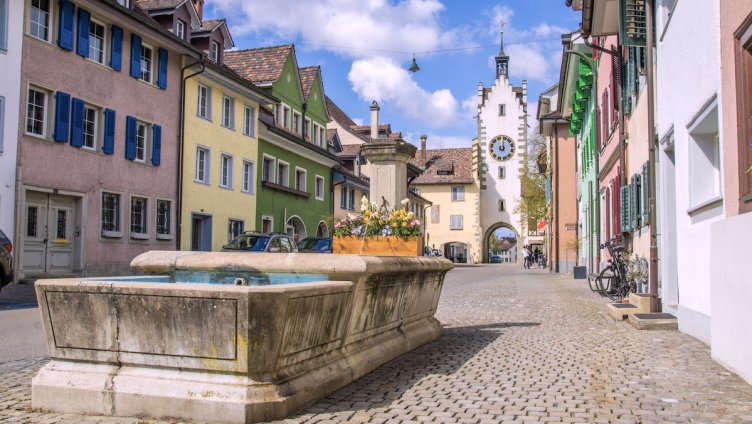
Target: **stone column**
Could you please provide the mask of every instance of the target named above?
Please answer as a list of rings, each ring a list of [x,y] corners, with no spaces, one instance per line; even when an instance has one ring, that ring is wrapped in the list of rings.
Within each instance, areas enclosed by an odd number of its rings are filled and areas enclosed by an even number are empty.
[[[374,140],[361,146],[361,153],[370,163],[370,194],[372,202],[376,202],[379,208],[383,206],[390,210],[402,207],[400,202],[408,196],[407,162],[415,156],[416,147],[400,139],[387,139],[385,140]]]

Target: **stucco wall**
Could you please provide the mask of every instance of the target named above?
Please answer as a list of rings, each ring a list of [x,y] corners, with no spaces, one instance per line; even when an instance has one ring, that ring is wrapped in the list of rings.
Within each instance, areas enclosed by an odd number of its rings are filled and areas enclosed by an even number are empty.
[[[183,196],[181,249],[189,250],[191,241],[191,213],[200,213],[212,216],[212,250],[217,251],[228,241],[228,219],[243,220],[245,231],[256,230],[256,194],[259,188],[257,177],[259,164],[258,157],[258,103],[230,87],[216,82],[203,75],[187,80],[185,110],[185,140],[183,176]],[[196,156],[198,146],[210,149],[209,184],[195,182]],[[197,115],[198,83],[212,89],[212,121],[208,120]],[[235,106],[234,114],[235,130],[221,126],[223,94],[234,98]],[[223,153],[232,156],[232,188],[219,188],[221,167],[220,157]],[[253,108],[256,118],[254,122],[255,129],[254,138],[243,134],[244,110],[246,105]],[[254,165],[252,188],[252,194],[242,191],[244,161],[251,161]]]
[[[554,140],[554,154],[550,161],[555,170],[555,176],[552,182],[552,203],[558,204],[558,221],[554,220],[554,225],[558,228],[559,240],[553,239],[558,245],[559,257],[555,257],[556,248],[551,249],[555,256],[549,259],[559,261],[559,272],[570,272],[575,263],[576,252],[568,248],[568,244],[576,237],[576,230],[571,226],[576,226],[577,218],[576,178],[572,178],[576,173],[576,142],[574,136],[569,136],[568,124],[557,124],[558,128],[557,134],[558,138]],[[558,169],[555,162],[558,153]],[[570,224],[569,230],[566,224]],[[558,183],[558,190],[555,188]]]
[[[3,99],[3,105],[1,111],[0,128],[2,140],[0,151],[0,229],[15,243],[14,224],[15,187],[17,147],[19,128],[19,101],[21,78],[21,68],[23,28],[23,3],[19,1],[7,1],[7,51],[0,50],[0,65],[3,75],[0,79],[0,95]]]
[[[721,70],[719,28],[719,3],[715,2],[679,2],[657,47],[657,82],[659,89],[657,95],[657,132],[661,140],[673,127],[676,170],[676,185],[675,190],[676,216],[660,216],[662,226],[675,222],[677,237],[677,273],[680,297],[679,298],[679,329],[706,342],[710,342],[711,292],[712,275],[710,266],[711,246],[708,242],[711,237],[711,223],[717,220],[719,216],[690,216],[688,212],[691,207],[689,195],[690,168],[688,147],[691,143],[687,126],[711,98],[720,95]],[[629,163],[642,163],[641,158],[634,157]],[[664,168],[667,163],[663,162],[659,165]]]

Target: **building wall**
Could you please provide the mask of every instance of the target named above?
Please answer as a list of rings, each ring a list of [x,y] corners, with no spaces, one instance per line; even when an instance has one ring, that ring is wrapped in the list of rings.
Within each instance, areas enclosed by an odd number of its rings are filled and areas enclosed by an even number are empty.
[[[464,201],[452,201],[451,187],[459,184],[446,185],[442,184],[413,185],[420,190],[420,196],[432,202],[432,206],[426,210],[425,218],[426,232],[426,246],[443,251],[444,245],[451,242],[467,243],[468,252],[468,263],[479,263],[483,260],[480,244],[476,242],[476,235],[478,230],[475,218],[476,214],[475,208],[479,194],[479,188],[478,183],[460,185],[465,188]],[[463,228],[459,230],[450,229],[450,215],[463,215]],[[434,222],[434,212],[438,209],[438,222]]]
[[[18,126],[19,118],[19,100],[21,88],[21,70],[24,3],[19,1],[8,0],[6,14],[6,35],[7,44],[4,49],[0,46],[0,67],[3,71],[3,76],[0,80],[0,98],[2,102],[0,109],[0,174],[0,228],[15,244],[14,224],[15,210],[16,169],[17,147],[19,130]]]
[[[691,168],[689,147],[694,143],[691,139],[688,126],[705,110],[710,101],[720,96],[721,69],[719,28],[720,20],[718,1],[704,2],[678,2],[667,28],[663,19],[657,33],[665,32],[658,42],[657,71],[657,127],[659,139],[664,141],[673,129],[676,187],[661,187],[668,191],[668,199],[676,203],[676,214],[669,216],[659,212],[661,228],[675,224],[676,234],[676,279],[678,283],[678,307],[679,329],[708,343],[711,339],[711,282],[716,280],[716,276],[711,274],[710,258],[711,254],[711,224],[723,216],[723,208],[721,204],[698,210],[690,197],[690,179],[696,170]],[[667,165],[666,149],[663,148],[659,159],[661,170],[660,178],[666,179]],[[663,281],[670,281],[673,270],[667,269]],[[665,283],[662,295],[666,296],[669,285]],[[641,163],[641,158],[633,158],[631,162]],[[669,244],[668,240],[662,239],[662,243]],[[664,304],[664,309],[674,306]],[[663,249],[662,258],[667,253]],[[688,44],[694,48],[687,49]]]
[[[553,224],[558,230],[559,238],[553,235],[552,244],[554,255],[549,260],[559,261],[559,272],[571,272],[575,263],[575,257],[577,253],[568,247],[577,234],[575,230],[577,223],[576,179],[571,177],[576,175],[576,142],[575,137],[571,136],[567,124],[556,124],[558,128],[554,134],[559,136],[554,139],[553,154],[550,162],[553,167],[554,179],[552,183],[552,204],[557,205],[558,211],[558,221],[554,220]],[[557,244],[559,256],[555,254]],[[558,166],[556,166],[556,158],[558,154]]]
[[[256,230],[256,193],[259,187],[257,179],[259,163],[258,158],[258,122],[259,104],[229,85],[216,82],[216,73],[213,79],[206,78],[213,72],[208,68],[206,74],[187,80],[186,89],[183,182],[183,190],[181,250],[190,250],[192,228],[191,219],[193,212],[212,216],[212,251],[219,251],[228,241],[228,219],[243,221],[245,231]],[[197,116],[198,84],[200,83],[211,90],[212,109],[212,121]],[[196,158],[198,146],[209,149],[209,184],[196,182]],[[220,188],[220,157],[222,153],[232,156],[232,188]],[[234,130],[222,126],[222,100],[223,94],[234,98]],[[247,105],[253,108],[256,117],[254,137],[243,134],[244,107]],[[253,179],[250,193],[242,191],[243,161],[251,161],[254,165]]]
[[[73,243],[78,251],[72,270],[87,275],[128,273],[131,259],[146,250],[175,249],[175,240],[157,240],[155,234],[155,200],[160,199],[172,200],[173,222],[176,196],[177,158],[181,54],[171,49],[171,44],[157,32],[137,24],[99,2],[79,2],[97,18],[123,27],[122,68],[119,72],[89,60],[84,60],[73,51],[64,50],[55,45],[58,19],[58,2],[51,2],[53,12],[52,43],[41,41],[28,35],[24,35],[20,110],[22,126],[25,125],[28,88],[30,83],[50,91],[47,113],[47,134],[45,138],[27,135],[22,127],[19,152],[19,174],[22,189],[33,191],[66,193],[75,198],[77,218]],[[62,91],[99,107],[114,109],[116,114],[114,154],[106,155],[73,147],[67,143],[53,142],[52,134],[55,106],[53,93]],[[161,46],[169,49],[166,91],[129,76],[131,32],[141,35],[144,41],[156,48]],[[126,115],[162,126],[161,164],[139,163],[125,159]],[[120,213],[121,237],[105,238],[101,236],[101,193],[103,189],[121,194]],[[130,195],[148,197],[148,240],[138,240],[129,236]],[[19,195],[17,233],[22,234],[25,227],[26,192]],[[18,249],[19,267],[23,270],[23,241]]]
[[[362,197],[368,193],[356,187],[345,186],[344,184],[339,184],[334,186],[333,195],[334,209],[333,207],[335,221],[346,217],[348,213],[359,213],[360,211]],[[347,197],[347,204],[345,208],[341,208],[341,198],[343,190],[348,190]],[[350,200],[350,195],[349,191],[350,189],[354,190],[354,204],[353,209],[349,208]]]
[[[364,144],[366,141],[362,138],[356,135],[348,128],[343,127],[338,121],[333,119],[327,123],[326,128],[329,129],[336,129],[341,143],[343,145]],[[370,176],[370,162],[369,162],[362,158],[360,166],[360,174],[366,176]]]

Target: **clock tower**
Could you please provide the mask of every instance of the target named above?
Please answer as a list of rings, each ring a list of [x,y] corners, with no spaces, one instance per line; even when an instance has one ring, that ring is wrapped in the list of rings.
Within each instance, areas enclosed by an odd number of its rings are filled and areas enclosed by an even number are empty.
[[[515,212],[521,196],[521,185],[520,174],[525,162],[528,129],[527,124],[527,83],[523,80],[520,86],[513,86],[509,79],[509,57],[504,51],[502,30],[500,51],[495,59],[496,68],[494,84],[486,88],[483,83],[479,83],[477,95],[478,102],[476,151],[480,184],[479,227],[478,242],[482,247],[482,257],[484,262],[488,262],[489,252],[489,240],[492,233],[501,228],[505,228],[513,233],[517,239],[516,251],[521,252],[522,246],[527,243],[527,230],[521,222],[519,213]],[[517,255],[521,259],[521,253]]]

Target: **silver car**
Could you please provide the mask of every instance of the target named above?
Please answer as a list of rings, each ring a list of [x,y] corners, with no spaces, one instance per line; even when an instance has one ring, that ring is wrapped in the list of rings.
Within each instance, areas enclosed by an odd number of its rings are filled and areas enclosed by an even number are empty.
[[[281,253],[298,253],[298,248],[293,239],[285,234],[279,233],[272,233],[266,234],[255,232],[244,232],[232,240],[222,248],[221,252],[231,252],[235,251],[254,252]]]
[[[13,271],[12,250],[13,246],[9,238],[0,229],[0,288],[8,284],[13,281]]]

